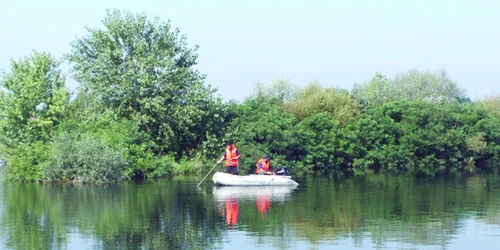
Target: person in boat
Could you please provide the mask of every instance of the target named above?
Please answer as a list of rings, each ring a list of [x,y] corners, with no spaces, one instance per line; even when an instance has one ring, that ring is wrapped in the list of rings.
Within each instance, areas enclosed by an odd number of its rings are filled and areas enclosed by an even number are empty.
[[[270,156],[266,154],[256,163],[256,174],[263,175],[267,174],[268,175],[272,175],[273,173],[271,170]]]
[[[226,148],[224,153],[218,162],[219,163],[223,161],[224,159],[226,162],[226,173],[231,173],[237,175],[238,175],[238,165],[239,159],[241,156],[241,152],[234,145],[231,141],[227,141]]]

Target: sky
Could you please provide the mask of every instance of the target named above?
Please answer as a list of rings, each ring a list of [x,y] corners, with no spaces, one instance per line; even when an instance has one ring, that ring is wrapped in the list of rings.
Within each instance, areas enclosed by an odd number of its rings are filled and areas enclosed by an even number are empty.
[[[199,45],[197,69],[207,76],[206,82],[218,88],[217,94],[227,101],[232,100],[240,101],[251,94],[255,82],[269,84],[276,79],[288,79],[292,84],[301,87],[314,80],[327,87],[338,87],[349,90],[356,84],[367,83],[377,71],[391,78],[400,72],[414,69],[436,71],[444,68],[473,101],[500,92],[500,81],[498,77],[500,60],[500,1],[474,0],[420,0],[416,1],[394,0],[353,0],[349,1],[323,0],[272,0],[233,1],[225,0],[173,0],[88,0],[84,1],[50,0],[4,0],[0,9],[0,70],[10,70],[11,59],[21,59],[35,50],[49,52],[57,58],[71,51],[70,42],[86,34],[85,26],[93,28],[101,27],[107,9],[129,10],[135,13],[145,13],[151,18],[158,16],[164,21],[169,21],[186,36],[190,46]],[[71,90],[79,84],[68,75],[67,84]],[[62,70],[67,71],[70,66],[64,65]]]

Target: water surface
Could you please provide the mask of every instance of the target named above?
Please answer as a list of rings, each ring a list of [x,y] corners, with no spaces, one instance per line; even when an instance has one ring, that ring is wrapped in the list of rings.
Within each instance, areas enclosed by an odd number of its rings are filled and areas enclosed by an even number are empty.
[[[296,180],[301,184],[297,188],[275,187],[215,187],[208,178],[197,188],[200,178],[186,178],[107,185],[87,185],[23,184],[0,181],[0,249],[236,249],[330,249],[334,248],[347,249],[495,249],[500,242],[500,178],[495,175],[480,175],[469,177],[422,179],[379,175],[375,176],[343,178],[311,177]]]

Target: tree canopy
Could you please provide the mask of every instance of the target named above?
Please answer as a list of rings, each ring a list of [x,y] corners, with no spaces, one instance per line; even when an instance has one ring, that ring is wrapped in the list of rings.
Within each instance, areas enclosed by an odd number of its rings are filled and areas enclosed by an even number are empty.
[[[456,82],[452,80],[446,71],[442,70],[434,72],[420,70],[412,69],[407,71],[399,72],[394,78],[390,79],[378,71],[368,84],[355,84],[352,91],[353,96],[366,105],[380,105],[391,101],[400,100],[414,101],[421,100],[437,104],[441,103],[464,102],[469,101],[465,94],[465,90],[459,87]]]
[[[222,122],[221,117],[223,107],[220,99],[214,97],[215,89],[205,85],[204,76],[192,67],[197,63],[196,45],[192,48],[188,47],[186,37],[181,35],[179,29],[174,29],[169,21],[164,23],[157,17],[151,20],[144,14],[133,14],[127,11],[109,10],[103,21],[104,29],[87,28],[88,34],[72,42],[72,52],[67,56],[73,67],[74,76],[81,84],[82,90],[94,97],[102,107],[111,109],[121,117],[137,122],[141,129],[149,135],[156,144],[155,151],[159,154],[175,152],[179,157],[198,145]]]
[[[69,101],[69,93],[65,85],[65,80],[59,68],[60,62],[58,61],[48,53],[44,52],[33,51],[31,55],[22,59],[11,61],[11,71],[3,73],[0,79],[0,140],[3,145],[9,148],[13,148],[22,144],[29,144],[37,141],[41,141],[45,142],[49,139],[51,130],[65,117],[65,110]]]

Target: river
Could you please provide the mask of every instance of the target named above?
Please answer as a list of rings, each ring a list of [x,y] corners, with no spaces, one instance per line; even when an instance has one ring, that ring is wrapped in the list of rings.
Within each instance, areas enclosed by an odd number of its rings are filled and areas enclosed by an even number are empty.
[[[465,177],[431,178],[420,179],[403,176],[376,175],[344,178],[310,177],[296,180],[300,183],[296,188],[276,187],[245,188],[225,187],[215,187],[208,178],[197,188],[200,178],[179,178],[105,185],[20,184],[0,181],[0,249],[239,249],[474,249],[496,249],[500,242],[500,176],[491,174]]]

